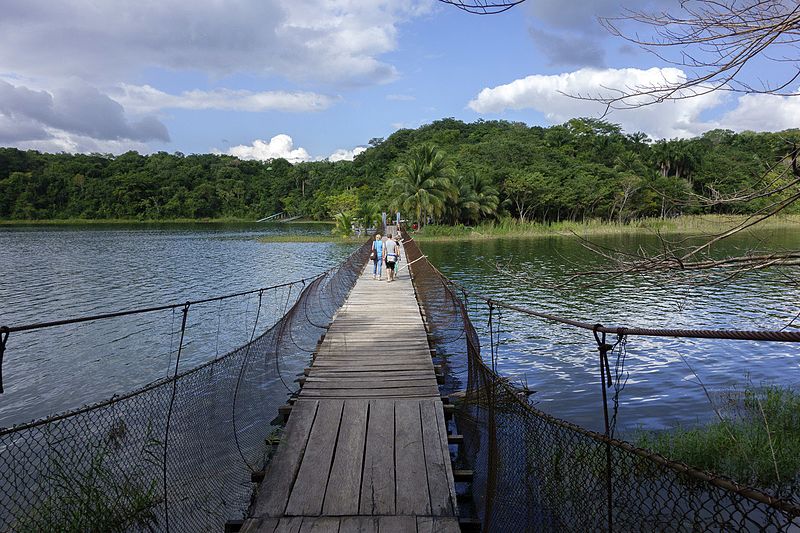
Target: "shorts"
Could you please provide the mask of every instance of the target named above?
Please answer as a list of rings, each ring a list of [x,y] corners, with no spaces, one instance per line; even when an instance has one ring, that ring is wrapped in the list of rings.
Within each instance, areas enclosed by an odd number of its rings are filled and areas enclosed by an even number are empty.
[[[395,261],[392,261],[386,260],[386,267],[393,270],[395,265]]]

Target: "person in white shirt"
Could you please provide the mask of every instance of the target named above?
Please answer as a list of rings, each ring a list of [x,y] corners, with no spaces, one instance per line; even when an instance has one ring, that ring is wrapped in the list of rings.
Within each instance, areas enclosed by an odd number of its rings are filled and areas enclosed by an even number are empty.
[[[395,280],[395,265],[399,258],[400,249],[398,243],[394,240],[392,235],[390,234],[384,245],[384,252],[385,262],[387,269],[387,283]]]

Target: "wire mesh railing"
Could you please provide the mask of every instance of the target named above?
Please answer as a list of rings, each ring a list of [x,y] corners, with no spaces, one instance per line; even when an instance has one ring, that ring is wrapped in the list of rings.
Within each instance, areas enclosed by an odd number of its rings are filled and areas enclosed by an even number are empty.
[[[180,371],[180,352],[188,334],[185,321],[199,301],[175,306],[184,318],[173,374],[129,393],[65,413],[0,430],[0,531],[113,531],[132,530],[221,531],[228,520],[245,517],[253,489],[250,473],[263,470],[281,430],[271,424],[287,395],[295,392],[294,374],[305,365],[318,340],[354,284],[369,255],[370,242],[365,243],[340,266],[308,281],[257,290],[258,309],[248,343],[191,370]],[[282,301],[286,311],[277,321],[259,324],[258,316],[269,293],[271,302]]]
[[[485,531],[792,531],[800,529],[800,503],[795,492],[777,492],[746,486],[719,474],[702,471],[614,437],[608,421],[604,435],[550,415],[536,408],[528,399],[529,391],[514,386],[497,372],[498,349],[492,317],[499,305],[514,312],[514,307],[469,293],[446,278],[426,259],[415,242],[404,233],[404,245],[420,304],[425,310],[438,362],[445,371],[445,381],[441,386],[442,393],[456,401],[456,424],[464,439],[457,461],[475,472],[470,488],[475,513]],[[598,393],[598,408],[609,414],[605,390],[613,378],[606,358],[613,346],[605,343],[605,332],[617,333],[621,340],[636,333],[649,335],[665,333],[587,325],[597,338],[598,367],[604,394]],[[482,351],[480,335],[472,323],[465,299],[479,300],[488,307],[489,350]],[[533,312],[533,316],[549,320],[560,318]],[[735,332],[724,332],[725,338],[739,338]],[[681,337],[693,333],[680,330]],[[584,322],[570,325],[583,328]],[[702,336],[714,337],[706,331]]]

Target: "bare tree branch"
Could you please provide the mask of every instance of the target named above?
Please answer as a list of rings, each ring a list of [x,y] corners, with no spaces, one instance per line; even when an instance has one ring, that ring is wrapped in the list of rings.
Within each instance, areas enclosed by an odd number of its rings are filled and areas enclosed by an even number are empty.
[[[642,48],[666,63],[689,70],[686,79],[670,80],[666,79],[650,84],[605,89],[612,94],[598,95],[571,95],[576,98],[601,102],[606,105],[606,112],[615,109],[637,108],[669,100],[679,100],[719,91],[728,91],[751,94],[800,95],[794,84],[800,77],[800,3],[795,0],[682,0],[680,14],[665,12],[650,13],[629,9],[621,17],[601,18],[600,22],[610,33]],[[780,80],[760,81],[759,87],[742,79],[742,70],[749,64],[760,59],[774,63],[787,64],[791,67]],[[636,32],[630,33],[627,28],[631,24],[650,28],[651,36],[643,36]],[[669,55],[675,49],[677,54]]]
[[[443,3],[449,4],[469,13],[483,15],[488,15],[501,13],[510,9],[526,0],[493,1],[477,0],[438,0]]]

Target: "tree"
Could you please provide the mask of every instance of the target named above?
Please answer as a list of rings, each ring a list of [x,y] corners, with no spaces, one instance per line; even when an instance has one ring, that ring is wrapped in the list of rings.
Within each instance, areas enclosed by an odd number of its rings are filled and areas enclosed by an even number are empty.
[[[533,172],[519,171],[514,173],[505,181],[504,188],[506,193],[513,204],[521,222],[525,222],[536,203],[538,194],[541,190],[541,184],[545,181],[545,177],[539,172]]]
[[[469,203],[466,204],[467,212],[462,214],[467,221],[477,223],[480,219],[492,217],[496,216],[500,204],[498,191],[486,176],[473,173],[462,179],[462,186],[469,194]]]
[[[453,174],[453,167],[445,158],[443,154],[433,144],[423,144],[412,149],[409,160],[397,166],[397,175],[390,182],[390,193],[392,197],[392,208],[405,212],[413,213],[421,229],[428,217],[436,217],[443,213],[449,189],[451,185],[450,178]]]
[[[358,203],[358,198],[355,192],[351,190],[348,190],[329,197],[326,202],[326,206],[331,217],[334,217],[339,214],[346,214],[351,215],[356,210]]]
[[[378,204],[374,202],[362,202],[359,206],[356,212],[356,223],[360,225],[365,230],[376,227],[382,223],[381,210]]]

